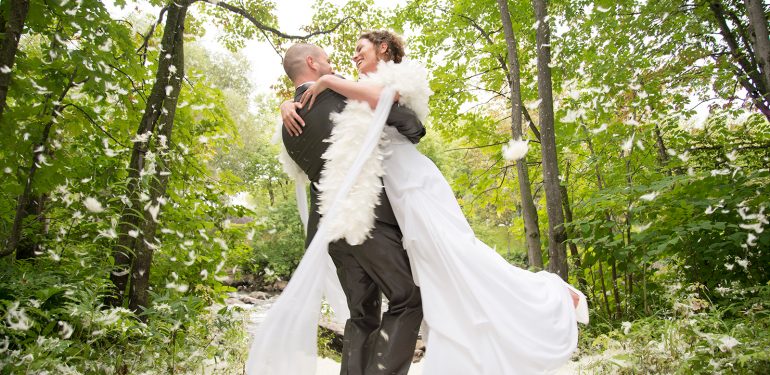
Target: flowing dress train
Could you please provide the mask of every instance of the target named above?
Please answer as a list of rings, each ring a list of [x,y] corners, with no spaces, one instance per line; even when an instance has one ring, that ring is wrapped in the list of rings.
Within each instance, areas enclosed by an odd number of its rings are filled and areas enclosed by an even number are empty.
[[[551,372],[564,364],[576,348],[578,331],[577,320],[587,320],[587,309],[581,292],[580,318],[576,314],[567,284],[556,275],[545,271],[535,273],[513,266],[492,249],[477,238],[466,220],[448,183],[433,162],[422,154],[400,134],[387,127],[385,132],[389,139],[383,164],[385,169],[384,185],[404,237],[403,241],[409,255],[414,277],[421,290],[425,323],[428,327],[424,374],[490,374],[535,374]]]

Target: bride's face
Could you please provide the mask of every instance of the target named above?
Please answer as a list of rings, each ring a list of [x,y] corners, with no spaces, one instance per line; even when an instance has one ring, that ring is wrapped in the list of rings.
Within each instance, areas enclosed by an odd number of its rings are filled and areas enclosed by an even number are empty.
[[[379,56],[382,56],[387,49],[387,44],[383,43],[376,47],[371,41],[365,38],[362,38],[358,40],[353,58],[355,64],[359,74],[366,74],[375,71],[377,68],[377,64],[380,59]]]

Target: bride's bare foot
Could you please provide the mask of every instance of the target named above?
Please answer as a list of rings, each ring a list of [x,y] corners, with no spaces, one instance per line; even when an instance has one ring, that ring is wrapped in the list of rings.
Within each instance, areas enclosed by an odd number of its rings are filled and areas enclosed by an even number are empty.
[[[570,290],[569,291],[572,298],[573,304],[574,307],[577,308],[579,301],[580,298],[579,297],[574,291]]]

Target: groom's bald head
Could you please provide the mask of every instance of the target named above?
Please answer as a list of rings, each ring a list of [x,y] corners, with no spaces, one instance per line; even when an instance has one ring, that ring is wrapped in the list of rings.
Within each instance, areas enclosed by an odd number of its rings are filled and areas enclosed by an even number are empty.
[[[286,73],[291,80],[295,82],[307,76],[312,76],[311,80],[317,79],[320,75],[327,74],[331,72],[327,56],[323,49],[316,45],[307,43],[299,43],[291,46],[287,51],[283,60],[283,66]]]

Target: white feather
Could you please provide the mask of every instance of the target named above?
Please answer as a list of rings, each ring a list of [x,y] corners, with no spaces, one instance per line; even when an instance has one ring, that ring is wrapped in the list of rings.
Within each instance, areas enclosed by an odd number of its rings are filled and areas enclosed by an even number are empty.
[[[528,151],[528,140],[517,140],[511,139],[508,143],[502,146],[502,150],[503,156],[506,160],[511,161],[516,161],[521,159],[526,156],[526,154]]]

